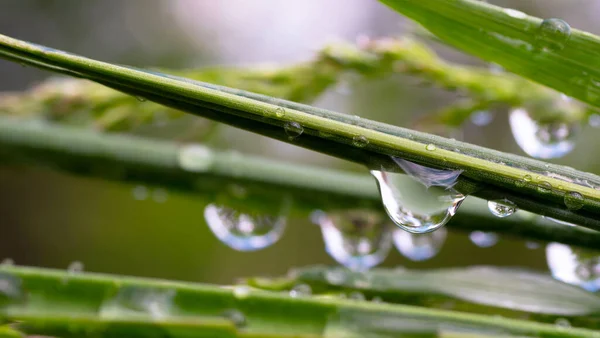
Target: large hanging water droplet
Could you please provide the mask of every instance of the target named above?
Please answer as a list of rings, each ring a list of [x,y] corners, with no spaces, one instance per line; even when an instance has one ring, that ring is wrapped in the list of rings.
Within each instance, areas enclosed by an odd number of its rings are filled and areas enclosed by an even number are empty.
[[[535,36],[536,48],[546,51],[558,51],[564,48],[571,35],[571,29],[568,23],[560,19],[552,18],[543,20]]]
[[[509,200],[504,199],[501,200],[488,201],[488,207],[491,213],[495,216],[501,218],[507,217],[513,214],[518,210],[515,204]]]
[[[596,292],[600,290],[600,256],[595,253],[582,250],[576,252],[570,247],[566,245],[558,243],[549,243],[546,247],[546,258],[548,266],[554,278],[570,284],[577,285],[591,292]]]
[[[481,248],[486,248],[494,246],[498,241],[498,235],[495,233],[491,232],[475,231],[474,231],[469,234],[469,239],[476,245]]]
[[[410,233],[401,229],[395,230],[393,234],[394,243],[397,250],[405,257],[413,261],[422,261],[430,259],[436,255],[441,249],[447,237],[447,231],[445,228],[441,228],[433,232],[421,234]]]
[[[285,230],[286,218],[283,212],[278,216],[259,214],[254,215],[239,212],[232,208],[214,204],[208,204],[204,211],[204,217],[209,227],[218,239],[233,249],[240,251],[253,251],[265,248],[277,242]]]
[[[509,120],[511,130],[516,142],[524,152],[533,157],[544,159],[548,159],[562,157],[571,151],[575,145],[574,141],[580,129],[577,123],[558,122],[542,124],[532,119],[528,112],[523,108],[517,108],[510,111]]]
[[[352,270],[359,271],[366,270],[381,263],[387,256],[392,246],[390,233],[391,227],[386,218],[379,214],[366,210],[347,210],[345,211],[313,214],[313,221],[320,225],[327,253],[338,262]]]
[[[407,175],[397,173],[377,170],[370,171],[377,182],[385,210],[396,225],[405,230],[414,233],[424,233],[432,231],[446,224],[455,213],[465,197],[452,188],[462,171],[458,170],[447,170],[435,169],[419,165],[396,157],[392,157],[401,168]]]
[[[99,312],[100,317],[107,318],[123,318],[123,316],[149,316],[155,319],[161,319],[169,316],[173,309],[174,298],[176,293],[174,289],[145,288],[141,287],[128,286],[120,289],[115,297],[106,300],[101,306]]]

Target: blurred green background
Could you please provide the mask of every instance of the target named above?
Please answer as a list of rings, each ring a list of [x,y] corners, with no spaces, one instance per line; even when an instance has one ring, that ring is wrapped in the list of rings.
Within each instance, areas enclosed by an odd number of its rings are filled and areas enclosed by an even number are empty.
[[[336,264],[325,252],[319,228],[305,219],[291,219],[283,238],[273,246],[259,252],[237,252],[220,243],[211,233],[203,219],[204,206],[211,201],[203,196],[186,195],[155,186],[145,187],[69,176],[42,168],[0,167],[0,259],[11,257],[17,264],[61,268],[76,260],[83,262],[86,270],[91,271],[229,284],[237,277],[252,275],[279,275],[293,267],[311,264]],[[132,0],[128,1],[106,0],[0,0],[0,33],[109,62],[144,67],[182,68],[215,65],[248,65],[264,63],[288,63],[310,59],[326,43],[338,40],[354,41],[360,33],[374,37],[407,35],[414,29],[410,23],[374,0],[315,0],[301,1],[259,0]],[[423,86],[419,79],[396,74],[383,79],[365,80],[349,78],[344,90],[330,90],[315,105],[402,126],[410,126],[417,118],[442,107],[458,95]],[[425,262],[412,262],[393,251],[383,265],[419,268],[488,264],[546,269],[544,248],[527,249],[523,240],[504,238],[492,248],[479,248],[470,242],[466,233],[451,233],[440,254]],[[353,170],[364,170],[357,166],[286,144],[227,127],[221,131],[222,147],[283,160]],[[565,18],[573,27],[599,34],[600,26],[596,13],[600,12],[600,2],[593,0],[507,0],[490,2],[518,9],[535,16]],[[505,111],[495,111],[492,124],[481,127],[468,123],[454,136],[468,142],[523,155],[510,134]],[[53,74],[0,60],[0,91],[24,90]],[[586,127],[574,152],[556,162],[598,173],[600,159],[588,156],[600,141],[592,127]],[[456,62],[487,65],[446,47],[434,45],[442,56]]]

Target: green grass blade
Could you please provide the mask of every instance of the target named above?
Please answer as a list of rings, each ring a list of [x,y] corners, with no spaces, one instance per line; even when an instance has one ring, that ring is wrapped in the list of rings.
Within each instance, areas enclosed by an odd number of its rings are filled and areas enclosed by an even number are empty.
[[[226,151],[220,151],[197,144],[188,144],[123,135],[90,132],[79,128],[39,122],[31,122],[0,116],[0,162],[4,164],[40,166],[78,175],[134,184],[155,185],[212,199],[218,196],[220,202],[241,210],[272,212],[271,205],[289,195],[293,201],[292,215],[306,218],[314,209],[329,210],[352,208],[367,208],[382,213],[378,192],[373,178],[368,175],[288,163]],[[600,247],[600,232],[587,232],[581,227],[566,227],[553,222],[522,216],[523,211],[509,218],[498,218],[490,215],[485,201],[470,196],[461,207],[461,212],[448,223],[451,228],[465,231],[482,230],[537,240],[560,242],[594,249]],[[252,198],[238,199],[223,192],[223,185],[240,184]]]
[[[544,337],[594,337],[595,331],[582,328],[564,328],[553,325],[503,318],[401,305],[380,304],[342,299],[309,297],[291,298],[286,294],[249,289],[245,286],[228,289],[217,286],[85,273],[76,274],[47,269],[16,267],[0,267],[0,277],[3,284],[0,295],[6,296],[0,304],[0,318],[28,334],[49,335],[57,334],[69,336],[93,335],[107,337],[116,335],[187,337],[212,335],[219,337],[335,337],[343,333],[347,336],[358,331],[363,337],[384,333],[383,337],[409,336],[416,333],[433,337],[449,332],[472,332],[484,337],[503,335],[514,335]],[[234,309],[244,318],[230,316]],[[372,324],[384,322],[389,324],[382,328]]]
[[[431,270],[383,269],[374,269],[365,273],[352,272],[338,267],[332,268],[318,266],[292,270],[291,275],[294,283],[307,283],[321,289],[325,286],[325,290],[354,290],[367,293],[369,297],[380,297],[386,301],[404,303],[414,303],[415,299],[430,301],[439,297],[438,304],[448,303],[448,298],[488,307],[487,312],[493,312],[502,309],[528,313],[553,316],[545,319],[552,321],[561,316],[588,316],[594,319],[600,312],[600,296],[577,287],[557,281],[548,275],[519,269],[488,267],[451,268]],[[482,310],[475,307],[475,311]],[[495,309],[490,311],[490,307]]]
[[[84,77],[127,93],[271,137],[377,168],[384,166],[391,170],[399,170],[389,155],[400,156],[425,165],[463,170],[458,188],[465,192],[487,199],[507,198],[516,203],[520,208],[594,229],[600,229],[600,191],[593,188],[600,185],[600,178],[594,175],[559,166],[554,166],[541,162],[447,139],[333,112],[237,90],[171,77],[167,75],[104,63],[0,35],[0,55],[6,58],[79,77]],[[569,192],[576,192],[583,196],[583,207],[578,210],[569,210],[564,203],[564,195]],[[294,121],[304,127],[304,135],[291,140],[284,131],[283,125]],[[357,147],[352,139],[360,136],[367,139],[369,144]],[[574,183],[587,181],[588,185]]]
[[[0,116],[0,162],[4,164],[37,166],[54,169],[72,174],[134,184],[155,185],[198,196],[205,195],[210,199],[220,196],[219,201],[240,210],[247,209],[254,211],[272,212],[271,205],[290,195],[293,201],[292,214],[305,218],[315,209],[325,210],[365,208],[382,213],[377,186],[369,175],[288,163],[226,151],[211,149],[199,144],[189,144],[124,135],[93,133],[79,128],[39,122],[29,122]],[[470,196],[461,207],[461,212],[450,221],[449,228],[466,231],[482,230],[536,240],[558,242],[594,249],[600,247],[600,232],[587,232],[581,227],[566,227],[540,218],[524,217],[521,211],[512,217],[500,218],[492,216],[487,209],[487,202]],[[246,198],[241,201],[233,196],[224,200],[223,185],[240,184],[252,198]]]
[[[600,38],[592,34],[571,28],[569,38],[565,41],[559,37],[542,36],[540,29],[542,19],[527,15],[521,12],[492,5],[484,1],[466,0],[379,0],[395,10],[418,22],[441,39],[468,53],[498,64],[510,71],[528,78],[600,108],[600,61],[597,57],[600,53]]]

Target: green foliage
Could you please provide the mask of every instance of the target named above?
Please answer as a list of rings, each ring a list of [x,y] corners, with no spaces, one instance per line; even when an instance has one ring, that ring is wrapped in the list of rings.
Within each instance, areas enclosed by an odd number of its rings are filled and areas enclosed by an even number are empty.
[[[393,337],[411,335],[435,337],[472,332],[482,336],[508,335],[546,337],[595,337],[595,332],[587,329],[571,328],[507,318],[494,318],[481,315],[404,305],[359,301],[337,297],[315,297],[307,296],[291,297],[286,293],[263,291],[241,286],[229,288],[207,285],[85,273],[76,273],[44,269],[13,267],[1,267],[0,276],[3,287],[0,292],[5,292],[8,286],[22,292],[11,297],[0,310],[0,318],[13,323],[14,328],[30,335],[44,335],[68,337],[91,335],[102,337],[124,336],[143,337],[159,335],[174,337],[301,337],[374,336]],[[368,291],[371,286],[367,283],[360,289]],[[388,323],[383,326],[376,323]]]
[[[547,88],[517,76],[445,63],[421,43],[410,39],[369,40],[357,46],[337,45],[324,49],[313,61],[278,69],[215,69],[175,72],[149,71],[105,63],[0,35],[0,57],[87,80],[55,80],[24,94],[8,94],[0,102],[1,112],[19,119],[0,118],[0,141],[3,145],[3,160],[20,163],[10,151],[29,153],[40,162],[51,163],[76,172],[87,165],[100,166],[104,174],[124,171],[135,180],[169,184],[179,189],[211,194],[220,181],[242,181],[258,191],[261,197],[237,208],[258,208],[282,197],[271,192],[281,189],[294,197],[303,213],[318,206],[337,207],[358,206],[374,207],[378,201],[373,184],[367,176],[285,164],[203,148],[189,161],[182,157],[187,148],[166,142],[117,135],[93,134],[71,128],[30,125],[22,121],[24,116],[109,131],[135,131],[157,118],[176,119],[186,112],[377,169],[400,171],[390,156],[398,156],[426,166],[462,171],[456,190],[485,199],[509,199],[519,208],[600,231],[600,176],[496,151],[432,135],[296,103],[312,101],[350,70],[368,78],[397,71],[418,76],[445,88],[468,91],[467,98],[438,113],[428,121],[458,126],[473,112],[499,104],[530,109],[538,122],[581,122],[589,112],[577,101],[557,108],[556,101],[561,92],[598,107],[600,72],[596,58],[600,40],[556,20],[546,21],[472,0],[381,0],[388,5],[414,19],[448,43],[553,89]],[[487,268],[405,271],[376,270],[366,274],[321,267],[301,269],[279,280],[249,279],[249,284],[266,290],[237,286],[233,288],[112,276],[5,266],[0,268],[0,320],[0,337],[18,337],[22,335],[94,336],[295,337],[410,337],[515,336],[558,337],[597,337],[598,296],[535,273]],[[462,206],[470,222],[457,222],[455,228],[469,230],[475,219],[487,222],[476,227],[597,248],[598,232],[541,223],[525,225],[518,221],[490,221],[477,215],[482,206]],[[389,304],[342,298],[341,292],[360,292],[370,298],[380,297]],[[316,290],[317,296],[288,295],[300,283],[308,283]],[[581,328],[569,328],[551,324],[565,316]],[[582,196],[575,209],[568,197]],[[489,313],[501,313],[509,318],[491,318]],[[449,301],[456,311],[444,310]],[[332,281],[331,273],[343,276]],[[207,184],[206,175],[216,179]],[[202,130],[210,135],[211,125]]]

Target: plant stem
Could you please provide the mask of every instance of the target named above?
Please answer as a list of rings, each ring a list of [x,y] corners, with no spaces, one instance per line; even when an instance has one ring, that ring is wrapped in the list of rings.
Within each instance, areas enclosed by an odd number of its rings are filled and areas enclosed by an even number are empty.
[[[95,133],[78,128],[37,122],[28,122],[6,117],[0,117],[0,160],[11,165],[40,165],[76,174],[118,181],[165,186],[175,190],[196,194],[227,195],[227,187],[236,184],[256,193],[252,200],[264,198],[280,199],[282,195],[290,195],[294,201],[294,209],[302,218],[315,209],[329,210],[343,208],[368,208],[381,212],[381,203],[374,179],[365,174],[353,173],[277,161],[245,155],[230,151],[217,151],[198,144],[183,144],[124,135]],[[491,216],[487,209],[486,202],[470,196],[448,226],[454,229],[466,231],[481,230],[539,240],[552,241],[596,249],[600,246],[600,233],[588,232],[581,228],[564,226],[553,222],[536,220],[534,215],[527,217],[515,216],[503,219]],[[249,203],[245,198],[243,204],[236,207],[267,208],[266,212],[270,212],[270,203]],[[229,197],[231,203],[236,199]]]
[[[0,305],[0,317],[6,321],[19,323],[15,327],[29,334],[76,336],[85,333],[103,336],[117,333],[138,336],[161,332],[170,336],[212,335],[218,337],[270,337],[274,335],[281,337],[329,337],[340,330],[350,333],[354,330],[366,335],[373,334],[382,328],[374,327],[373,320],[398,324],[386,327],[388,336],[396,336],[406,333],[407,328],[403,323],[419,323],[419,331],[433,335],[449,326],[484,333],[502,331],[510,334],[531,335],[542,337],[594,337],[596,332],[581,328],[562,328],[557,326],[526,321],[401,305],[381,304],[331,298],[292,298],[285,294],[252,290],[245,286],[226,289],[217,286],[86,273],[75,274],[54,270],[19,267],[0,267],[2,281],[18,293]],[[243,324],[228,317],[231,310],[235,310],[243,316]],[[164,299],[159,295],[171,295]]]
[[[458,188],[464,192],[490,199],[512,198],[519,208],[600,231],[600,191],[593,188],[600,187],[600,178],[594,175],[517,156],[510,155],[448,139],[337,113],[318,109],[271,98],[265,98],[269,103],[257,99],[259,95],[231,89],[226,90],[210,85],[157,73],[140,71],[135,69],[100,62],[0,35],[0,54],[6,58],[19,60],[42,68],[87,78],[121,91],[175,108],[308,148],[361,163],[373,168],[385,167],[389,170],[398,170],[388,156],[398,156],[428,166],[463,170]],[[583,207],[575,211],[568,209],[563,199],[568,192],[582,195]],[[291,140],[284,131],[284,126],[293,122],[303,127],[304,135]],[[363,147],[354,146],[353,139],[357,137],[365,138],[368,144]],[[286,107],[284,114],[280,113],[282,107]]]

